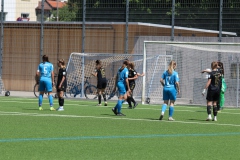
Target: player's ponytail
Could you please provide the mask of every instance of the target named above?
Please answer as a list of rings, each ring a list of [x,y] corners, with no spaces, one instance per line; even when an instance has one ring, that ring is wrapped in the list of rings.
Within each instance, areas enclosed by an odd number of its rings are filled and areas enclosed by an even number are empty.
[[[175,61],[171,61],[169,64],[168,68],[168,72],[171,76],[176,66],[176,62]]]

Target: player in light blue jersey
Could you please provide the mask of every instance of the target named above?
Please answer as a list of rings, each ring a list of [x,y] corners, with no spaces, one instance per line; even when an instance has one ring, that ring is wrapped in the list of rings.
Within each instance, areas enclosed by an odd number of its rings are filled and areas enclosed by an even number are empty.
[[[163,73],[161,78],[160,81],[163,87],[163,97],[164,103],[162,106],[162,111],[159,120],[162,120],[165,112],[170,100],[169,112],[169,116],[168,120],[171,121],[175,120],[172,118],[174,110],[174,103],[176,100],[177,92],[178,94],[180,93],[179,80],[178,74],[175,70],[177,65],[175,61],[172,61],[169,63],[168,70]]]
[[[126,116],[122,113],[121,112],[122,104],[123,100],[126,100],[127,98],[127,92],[131,92],[130,89],[128,79],[128,69],[126,68],[128,65],[128,61],[126,60],[125,59],[121,68],[119,68],[116,78],[114,90],[113,89],[114,93],[116,91],[116,87],[118,87],[119,95],[118,101],[116,105],[112,110],[113,111],[115,115],[120,116]]]
[[[39,89],[39,110],[43,110],[42,106],[43,96],[44,92],[48,92],[48,97],[50,106],[50,110],[52,111],[56,110],[53,107],[53,96],[51,95],[52,89],[52,88],[54,85],[54,71],[53,64],[49,62],[48,57],[49,56],[44,55],[42,58],[42,60],[43,62],[39,64],[38,69],[36,74],[39,78],[40,76]]]

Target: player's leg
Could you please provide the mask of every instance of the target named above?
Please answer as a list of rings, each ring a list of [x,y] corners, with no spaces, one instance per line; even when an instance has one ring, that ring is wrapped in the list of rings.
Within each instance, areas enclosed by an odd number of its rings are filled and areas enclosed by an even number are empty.
[[[58,107],[57,111],[64,111],[64,91],[60,89],[58,89],[58,95],[59,109]]]
[[[38,88],[39,92],[38,102],[39,106],[39,110],[43,110],[42,105],[43,97],[45,89],[45,85],[43,81],[40,81],[39,84],[39,90]]]
[[[107,103],[105,90],[107,85],[107,81],[106,81],[102,83],[102,89],[101,89],[103,100],[104,98],[104,106],[107,106]]]
[[[133,92],[135,87],[135,83],[134,83],[130,86],[131,92],[130,101],[133,102],[134,105],[133,108],[137,108],[135,107],[139,104],[134,100],[133,96]]]
[[[217,115],[218,111],[217,104],[219,101],[220,93],[219,92],[215,92],[214,96],[213,97],[213,113],[214,117],[213,121],[217,121]]]
[[[212,103],[213,105],[212,92],[210,91],[207,92],[207,98],[206,96],[207,102],[207,112],[208,116],[206,120],[207,121],[213,120],[212,119],[211,113]]]
[[[132,109],[131,98],[131,93],[127,92],[127,100],[126,100],[129,106],[127,107],[130,109]],[[130,86],[130,88],[131,88],[131,87]]]
[[[102,95],[101,89],[97,88],[98,100],[98,106],[101,106],[101,93]]]
[[[165,112],[167,108],[169,101],[170,98],[168,89],[164,88],[163,91],[163,99],[164,103],[162,105],[161,114],[159,120],[162,120]]]
[[[126,92],[126,88],[125,88],[124,84],[119,84],[118,82],[117,88],[118,86],[119,96],[118,101],[115,107],[112,109],[115,114],[119,116],[125,116],[125,115],[121,113],[122,103],[123,100],[127,98]]]
[[[50,81],[45,81],[46,89],[46,90],[48,93],[49,104],[50,106],[50,111],[55,111],[55,109],[53,107],[53,103],[52,88],[52,82]]]
[[[174,107],[174,103],[176,100],[177,92],[175,88],[171,88],[170,93],[170,99],[169,114],[169,118],[168,119],[169,121],[173,121],[174,119],[173,120]]]

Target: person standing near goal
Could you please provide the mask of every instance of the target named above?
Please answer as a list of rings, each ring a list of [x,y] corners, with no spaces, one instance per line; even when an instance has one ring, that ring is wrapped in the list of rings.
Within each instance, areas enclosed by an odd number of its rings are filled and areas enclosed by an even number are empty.
[[[131,92],[132,93],[126,93],[128,94],[127,101],[129,105],[128,109],[129,107],[129,109],[136,108],[136,106],[139,104],[134,100],[133,95],[133,91],[135,87],[136,83],[135,85],[135,81],[138,77],[139,76],[143,76],[146,74],[142,73],[144,74],[137,73],[135,69],[134,68],[134,64],[133,62],[129,62],[128,67],[127,67],[129,71],[128,79]],[[131,103],[131,102],[133,102],[133,107]]]
[[[60,59],[59,61],[58,59],[58,65],[59,69],[58,73],[57,86],[57,92],[58,96],[59,108],[58,107],[57,111],[64,111],[64,92],[66,92],[67,84],[66,73],[67,75],[64,59]]]
[[[115,82],[115,85],[113,91],[114,92],[116,91],[116,87],[118,87],[119,94],[118,101],[115,107],[113,108],[112,109],[113,113],[118,116],[125,116],[122,112],[121,114],[122,103],[124,99],[127,99],[127,92],[131,92],[129,85],[128,76],[128,71],[127,67],[128,65],[128,61],[126,60],[125,59],[122,65],[118,70]],[[129,90],[127,91],[126,92],[126,87]]]
[[[172,118],[174,111],[174,102],[176,101],[177,93],[179,94],[180,92],[179,82],[179,78],[178,74],[175,70],[177,66],[177,64],[175,61],[171,61],[169,64],[168,69],[162,75],[161,79],[160,80],[161,85],[162,83],[163,89],[163,97],[164,103],[162,106],[161,114],[159,120],[162,120],[167,107],[170,100],[169,112],[169,116],[168,120],[170,121],[174,121],[174,119]]]
[[[48,92],[48,96],[50,107],[50,111],[55,111],[55,109],[53,107],[53,96],[51,95],[52,91],[52,87],[54,86],[54,69],[53,64],[49,62],[48,57],[49,56],[43,55],[42,60],[43,62],[39,64],[38,69],[36,75],[38,77],[40,77],[39,86],[39,110],[43,110],[42,106],[43,96],[44,92]]]
[[[104,101],[104,106],[107,106],[107,103],[105,91],[107,84],[105,69],[102,66],[102,64],[100,60],[96,60],[96,67],[95,72],[92,73],[93,76],[97,77],[97,86],[98,102],[98,106],[101,106],[101,96],[103,97]]]
[[[207,121],[214,120],[212,121],[217,121],[217,103],[219,100],[221,88],[221,75],[218,70],[218,62],[212,62],[211,64],[212,72],[210,73],[210,77],[209,77],[205,87],[202,92],[203,97],[207,89],[208,90],[206,100],[207,98],[207,112],[208,116],[206,120]],[[214,119],[212,119],[211,112],[211,108],[213,104],[213,111]]]

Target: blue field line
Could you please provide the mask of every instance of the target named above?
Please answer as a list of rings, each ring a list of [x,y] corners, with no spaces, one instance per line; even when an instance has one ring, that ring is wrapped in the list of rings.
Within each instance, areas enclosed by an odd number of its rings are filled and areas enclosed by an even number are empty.
[[[137,138],[158,138],[177,137],[197,137],[202,136],[200,137],[207,136],[205,137],[212,136],[240,136],[240,132],[233,132],[231,133],[215,133],[191,134],[162,134],[144,135],[134,135],[116,136],[87,136],[69,137],[65,137],[47,138],[25,138],[7,139],[0,139],[1,144],[2,143],[7,142],[18,142],[35,141],[48,141],[67,140],[84,140],[103,139],[118,139]]]

